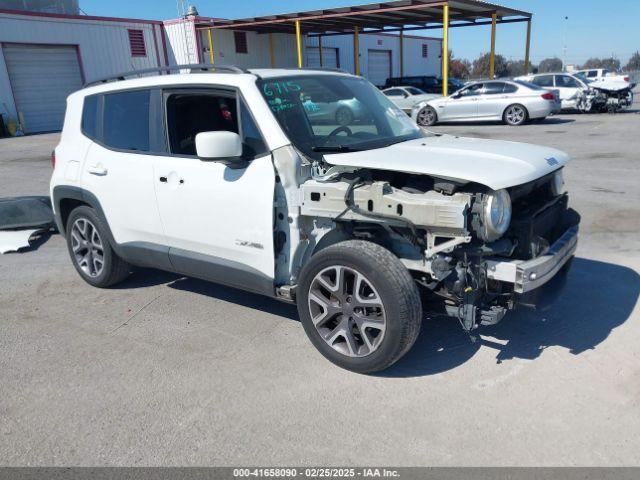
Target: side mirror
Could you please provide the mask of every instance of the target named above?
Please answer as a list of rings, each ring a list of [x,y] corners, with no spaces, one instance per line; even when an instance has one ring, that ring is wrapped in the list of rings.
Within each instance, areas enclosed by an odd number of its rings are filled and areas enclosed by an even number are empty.
[[[409,94],[408,93],[404,93],[402,94],[403,98],[408,98],[409,96]]]
[[[197,156],[203,160],[222,161],[226,160],[228,162],[240,161],[242,154],[242,141],[240,137],[237,133],[226,131],[212,131],[198,133],[195,138],[196,152]]]

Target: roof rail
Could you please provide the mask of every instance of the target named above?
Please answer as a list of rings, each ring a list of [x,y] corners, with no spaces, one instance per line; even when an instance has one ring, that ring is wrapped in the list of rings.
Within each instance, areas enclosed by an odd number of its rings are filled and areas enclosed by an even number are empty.
[[[91,86],[117,81],[122,81],[131,78],[141,77],[145,75],[154,74],[165,72],[169,74],[176,71],[189,70],[189,73],[207,72],[216,73],[247,73],[247,71],[235,66],[202,64],[185,64],[183,65],[176,65],[138,70],[135,70],[105,77],[85,83],[84,88]]]
[[[341,73],[348,74],[352,74],[346,70],[341,68],[327,67],[300,67],[299,70],[310,70],[327,71]]]

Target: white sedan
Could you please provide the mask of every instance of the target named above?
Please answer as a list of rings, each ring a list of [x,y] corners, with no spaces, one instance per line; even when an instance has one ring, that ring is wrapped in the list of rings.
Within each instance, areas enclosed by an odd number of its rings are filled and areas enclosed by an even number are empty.
[[[414,106],[418,103],[442,97],[441,95],[435,94],[429,94],[418,88],[409,86],[400,86],[386,89],[382,91],[389,99],[401,109],[407,113],[410,114]]]
[[[502,121],[509,125],[521,125],[530,120],[542,120],[551,114],[560,110],[560,103],[558,91],[548,91],[537,86],[520,81],[502,80],[471,82],[462,89],[449,96],[419,103],[412,110],[411,116],[420,126],[431,126],[438,122]]]

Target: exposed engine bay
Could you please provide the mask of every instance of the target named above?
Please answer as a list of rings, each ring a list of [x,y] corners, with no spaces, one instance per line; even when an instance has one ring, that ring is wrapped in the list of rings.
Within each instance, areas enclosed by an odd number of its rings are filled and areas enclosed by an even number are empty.
[[[616,113],[633,105],[634,95],[632,90],[633,86],[618,88],[612,86],[609,88],[602,86],[595,87],[591,84],[588,89],[581,90],[577,93],[576,104],[576,108],[580,111],[585,113],[596,112],[601,112]]]
[[[399,258],[426,293],[433,311],[457,318],[467,332],[481,325],[494,324],[500,321],[508,310],[530,302],[523,288],[519,288],[515,279],[504,281],[504,274],[494,270],[504,269],[504,262],[516,265],[540,258],[579,220],[579,215],[568,208],[568,196],[564,193],[561,169],[526,184],[496,191],[480,184],[406,173],[332,166],[318,162],[309,162],[293,148],[287,147],[273,153],[278,176],[275,204],[276,279],[281,297],[295,295],[295,285],[301,268],[313,253],[333,243],[352,238],[368,240],[384,246]]]

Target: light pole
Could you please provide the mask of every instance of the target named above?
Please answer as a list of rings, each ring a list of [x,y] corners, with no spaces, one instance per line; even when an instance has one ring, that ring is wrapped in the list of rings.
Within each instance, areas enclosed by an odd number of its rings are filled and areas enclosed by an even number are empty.
[[[567,44],[567,26],[569,17],[565,15],[563,25],[563,48],[562,67],[563,71],[566,71],[566,66]]]

